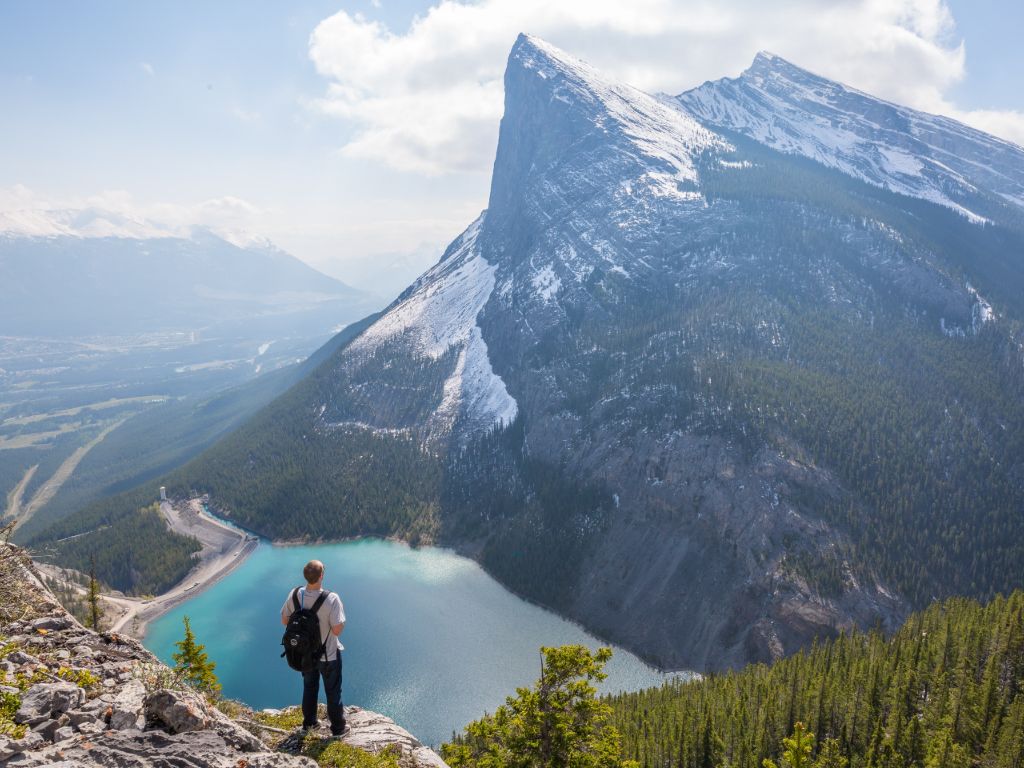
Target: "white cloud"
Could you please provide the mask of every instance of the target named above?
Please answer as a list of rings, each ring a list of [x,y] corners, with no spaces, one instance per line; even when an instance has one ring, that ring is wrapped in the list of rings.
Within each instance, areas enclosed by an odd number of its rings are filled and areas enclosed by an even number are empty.
[[[309,56],[329,84],[318,105],[324,112],[348,120],[356,129],[342,149],[343,155],[382,161],[398,169],[429,173],[487,170],[492,162],[502,104],[502,76],[508,51],[520,30],[535,34],[581,57],[608,73],[646,90],[676,93],[710,79],[739,74],[758,50],[767,49],[813,71],[890,100],[924,110],[943,113],[1019,142],[1024,141],[1024,114],[1011,111],[961,111],[944,95],[965,76],[965,49],[955,37],[955,23],[943,0],[739,0],[728,5],[708,0],[558,0],[440,0],[399,34],[376,21],[342,11],[322,21],[311,34]]]
[[[961,110],[950,104],[946,104],[932,111],[946,115],[989,133],[1009,140],[1024,147],[1024,113],[1011,110]]]
[[[140,202],[126,191],[107,191],[86,197],[72,198],[54,198],[36,192],[21,184],[8,188],[0,188],[0,233],[24,236],[53,236],[149,238],[154,237],[190,237],[196,228],[205,228],[240,246],[264,242],[263,238],[252,235],[265,213],[244,199],[228,196],[190,204]]]
[[[235,106],[230,110],[233,116],[242,122],[251,123],[259,121],[261,116],[259,112],[245,109],[239,106]]]

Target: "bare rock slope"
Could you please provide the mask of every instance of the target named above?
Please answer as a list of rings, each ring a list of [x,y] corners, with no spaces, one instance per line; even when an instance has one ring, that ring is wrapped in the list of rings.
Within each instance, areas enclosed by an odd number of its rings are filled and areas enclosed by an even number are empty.
[[[204,768],[311,768],[318,763],[298,752],[327,736],[318,732],[306,737],[260,723],[260,715],[232,701],[218,708],[194,691],[175,682],[173,673],[135,639],[119,634],[93,632],[72,618],[46,589],[24,551],[0,544],[0,569],[4,571],[2,611],[0,615],[0,694],[4,710],[13,712],[13,718],[0,717],[0,764],[7,766],[166,766]],[[403,768],[446,768],[438,756],[387,717],[353,707],[347,709],[352,729],[344,743],[374,754],[390,752]]]

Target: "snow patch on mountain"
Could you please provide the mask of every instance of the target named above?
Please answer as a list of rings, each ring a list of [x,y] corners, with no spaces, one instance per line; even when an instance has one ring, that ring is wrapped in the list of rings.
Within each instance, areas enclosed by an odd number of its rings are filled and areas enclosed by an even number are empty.
[[[995,320],[995,314],[989,302],[983,298],[977,290],[969,283],[966,283],[966,289],[972,296],[975,300],[972,310],[972,330],[976,335],[984,325]]]
[[[561,282],[553,269],[552,265],[548,264],[542,269],[535,273],[531,280],[532,285],[537,295],[545,302],[549,302],[553,300],[561,287]]]
[[[437,412],[440,421],[446,424],[448,432],[458,416],[464,419],[472,426],[486,428],[498,423],[511,424],[518,412],[517,403],[509,394],[502,379],[495,374],[489,360],[487,347],[479,327],[475,325],[470,332],[469,339],[460,352],[454,372],[445,383],[443,401]]]
[[[477,251],[476,242],[483,220],[482,215],[456,240],[441,261],[429,270],[375,323],[351,345],[353,350],[370,349],[397,335],[408,333],[417,354],[437,359],[452,346],[466,343],[479,313],[494,287],[494,269]]]
[[[460,347],[455,369],[444,385],[442,402],[436,413],[434,431],[449,430],[458,417],[467,419],[472,426],[486,428],[498,423],[511,423],[518,411],[517,403],[509,394],[502,379],[493,371],[477,318],[493,291],[495,283],[495,269],[480,254],[476,243],[486,214],[482,214],[452,245],[441,261],[425,274],[375,323],[350,346],[350,352],[356,355],[371,350],[388,340],[401,336],[409,342],[415,355],[437,359],[453,347]]]

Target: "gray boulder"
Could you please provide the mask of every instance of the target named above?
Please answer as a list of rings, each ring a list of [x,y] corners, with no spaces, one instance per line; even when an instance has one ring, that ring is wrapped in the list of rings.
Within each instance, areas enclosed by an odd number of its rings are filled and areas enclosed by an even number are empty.
[[[41,663],[39,659],[21,650],[15,650],[6,657],[7,661],[19,666],[30,665],[37,665]]]
[[[209,727],[223,738],[228,744],[234,748],[247,753],[264,751],[266,747],[263,742],[239,724],[218,710],[211,707],[208,711],[211,721]]]
[[[0,736],[0,761],[6,761],[10,758],[23,752],[36,749],[44,743],[43,737],[31,731],[18,740],[8,736]]]
[[[110,728],[114,730],[137,729],[143,729],[145,722],[143,711],[143,706],[146,693],[145,688],[141,681],[134,680],[125,684],[118,692],[111,706]]]
[[[94,766],[125,768],[236,768],[241,764],[251,768],[316,768],[316,763],[308,758],[264,751],[241,756],[216,732],[208,730],[178,734],[171,734],[158,730],[148,731],[124,730],[120,731],[107,731],[89,739],[88,744],[71,742],[51,746],[19,756],[18,761],[11,765],[26,766],[55,766],[64,761],[79,768]]]
[[[63,615],[57,615],[53,616],[46,616],[33,620],[30,624],[31,630],[45,630],[50,631],[67,629],[73,626],[74,622],[69,616]]]
[[[85,700],[85,691],[72,683],[60,682],[58,683],[38,683],[29,688],[22,698],[21,705],[15,716],[15,722],[36,725],[59,714],[80,706]]]
[[[47,741],[54,741],[54,735],[56,732],[62,725],[58,720],[46,720],[32,728],[32,732],[37,734]]]
[[[162,728],[172,734],[205,729],[211,723],[207,713],[207,707],[195,696],[184,692],[162,689],[146,697],[144,704],[144,713],[147,722]]]

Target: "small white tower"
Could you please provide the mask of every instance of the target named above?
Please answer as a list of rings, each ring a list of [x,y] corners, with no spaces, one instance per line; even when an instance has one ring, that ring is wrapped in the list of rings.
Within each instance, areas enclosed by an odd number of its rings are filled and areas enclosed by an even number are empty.
[[[161,486],[159,490],[160,492],[160,499],[163,503],[167,501],[166,488],[165,486]]]

